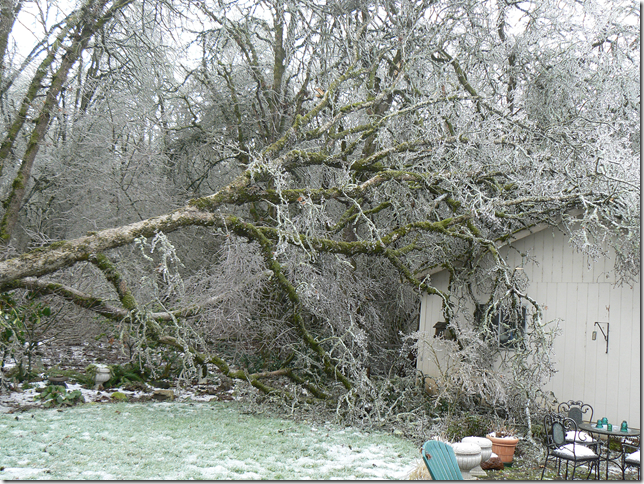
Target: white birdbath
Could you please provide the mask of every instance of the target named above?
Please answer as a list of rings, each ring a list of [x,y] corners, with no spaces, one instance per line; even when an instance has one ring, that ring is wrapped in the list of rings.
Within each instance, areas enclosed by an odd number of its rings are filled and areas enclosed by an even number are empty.
[[[472,443],[478,445],[481,449],[481,463],[483,463],[490,459],[492,452],[492,443],[488,438],[482,437],[470,436],[462,439],[462,443]],[[484,471],[479,464],[470,471],[470,475],[477,477],[487,477],[487,475]]]
[[[477,444],[460,442],[452,445],[458,465],[462,473],[463,479],[470,480],[476,479],[470,474],[470,470],[481,463],[481,449]]]
[[[96,388],[109,380],[111,376],[110,374],[110,370],[108,367],[104,366],[99,366],[97,365],[96,375],[95,376],[95,380]]]

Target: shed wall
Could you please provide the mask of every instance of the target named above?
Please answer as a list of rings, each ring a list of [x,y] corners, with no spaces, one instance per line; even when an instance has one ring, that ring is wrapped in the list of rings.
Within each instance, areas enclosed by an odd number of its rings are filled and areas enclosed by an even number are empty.
[[[628,421],[631,426],[639,428],[641,411],[640,284],[617,286],[612,254],[593,262],[569,246],[567,236],[561,232],[546,229],[515,242],[501,250],[510,264],[523,269],[531,282],[527,293],[543,305],[545,322],[560,319],[561,334],[556,339],[554,349],[557,372],[545,389],[553,392],[559,401],[580,400],[593,405],[595,418],[606,417],[612,422]],[[424,296],[421,307],[420,329],[434,334],[433,324],[443,319],[440,299],[435,296]],[[437,371],[428,354],[421,351],[417,367],[427,375],[436,376]],[[442,289],[447,289],[447,274],[443,272],[432,276],[433,285]],[[594,323],[599,321],[604,332],[608,331],[608,351],[601,329]],[[528,260],[520,254],[528,254],[538,262]],[[596,340],[591,339],[596,330]]]

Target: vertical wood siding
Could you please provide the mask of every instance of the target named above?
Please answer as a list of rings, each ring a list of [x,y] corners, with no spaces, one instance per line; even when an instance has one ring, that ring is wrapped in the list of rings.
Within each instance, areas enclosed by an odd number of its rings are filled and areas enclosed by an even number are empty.
[[[596,418],[606,417],[614,424],[626,419],[632,427],[640,428],[641,358],[640,284],[617,286],[612,254],[594,261],[574,250],[568,243],[568,237],[560,231],[546,229],[515,242],[512,246],[522,253],[534,257],[537,262],[526,260],[516,250],[502,249],[510,264],[523,268],[530,281],[528,293],[543,305],[545,322],[560,319],[561,334],[556,338],[554,350],[557,372],[545,389],[553,392],[559,401],[581,400],[593,406]],[[420,329],[433,333],[433,324],[442,319],[439,297],[423,296]],[[606,354],[606,343],[600,329],[594,325],[596,321],[609,324],[609,346]],[[431,277],[440,289],[446,289],[447,277],[441,273]],[[432,372],[426,359],[419,358],[418,368],[430,376]],[[592,332],[597,331],[596,339],[592,340]]]

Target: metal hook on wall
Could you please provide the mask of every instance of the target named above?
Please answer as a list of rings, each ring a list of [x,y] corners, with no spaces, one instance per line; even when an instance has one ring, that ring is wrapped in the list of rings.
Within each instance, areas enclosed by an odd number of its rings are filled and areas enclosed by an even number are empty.
[[[609,324],[607,321],[606,323],[600,322],[595,322],[594,325],[598,326],[603,335],[606,342],[606,355],[608,352],[609,332]],[[607,325],[606,326],[606,330],[604,333],[604,330],[601,325],[603,324]]]

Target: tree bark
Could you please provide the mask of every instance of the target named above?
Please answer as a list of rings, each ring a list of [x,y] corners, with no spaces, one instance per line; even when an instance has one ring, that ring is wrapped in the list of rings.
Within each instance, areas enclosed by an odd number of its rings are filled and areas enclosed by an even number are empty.
[[[9,36],[12,30],[16,18],[22,7],[24,0],[0,0],[0,91],[1,93],[4,82],[5,58],[7,52]]]
[[[32,132],[22,159],[18,173],[13,182],[9,196],[3,203],[5,210],[3,217],[0,221],[0,243],[8,244],[12,238],[26,191],[26,186],[30,179],[34,162],[42,142],[48,130],[52,111],[57,104],[57,100],[66,82],[71,69],[87,46],[89,41],[100,28],[119,11],[135,0],[121,0],[115,3],[106,13],[102,14],[103,9],[109,0],[89,0],[79,11],[72,42],[62,58],[61,63],[53,77],[35,126]],[[0,150],[0,170],[3,160],[7,157],[26,118],[26,111],[33,101],[43,78],[32,81],[33,93],[25,98],[24,116],[19,115],[14,124]],[[51,64],[55,58],[50,53],[51,61],[47,65]],[[40,74],[44,77],[45,71],[41,70]]]

